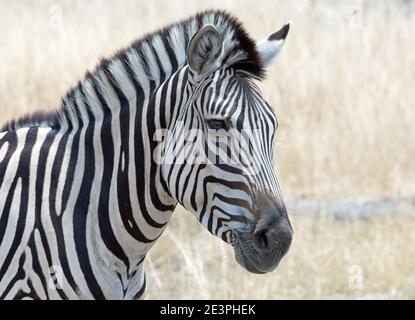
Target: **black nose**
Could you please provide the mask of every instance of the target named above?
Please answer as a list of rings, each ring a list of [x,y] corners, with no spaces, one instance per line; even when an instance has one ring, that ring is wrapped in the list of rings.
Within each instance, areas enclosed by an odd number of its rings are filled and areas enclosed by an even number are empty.
[[[292,230],[290,227],[281,225],[269,226],[266,225],[257,227],[253,234],[253,243],[255,248],[260,255],[266,254],[273,251],[278,249],[283,256],[288,250],[292,240]]]
[[[276,218],[271,215],[269,215],[266,220],[267,221],[263,221],[266,219],[260,220],[260,224],[258,225],[257,226],[253,234],[253,242],[256,248],[261,251],[267,251],[272,245],[273,238],[272,234],[271,234],[275,224],[276,224]]]
[[[253,232],[253,246],[260,255],[265,255],[273,252],[277,252],[282,256],[287,252],[292,240],[292,233],[293,233],[284,204],[281,204],[272,199],[269,198],[264,200],[259,207],[257,213],[257,217],[258,219]]]

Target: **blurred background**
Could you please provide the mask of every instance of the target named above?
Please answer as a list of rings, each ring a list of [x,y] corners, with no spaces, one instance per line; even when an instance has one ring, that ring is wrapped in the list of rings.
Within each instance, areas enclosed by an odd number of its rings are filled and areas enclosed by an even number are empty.
[[[29,112],[56,109],[64,93],[98,63],[100,57],[108,56],[149,32],[193,14],[202,9],[225,9],[240,19],[253,38],[260,40],[277,30],[288,20],[292,25],[286,44],[277,61],[260,85],[266,97],[275,107],[280,124],[277,136],[276,167],[295,233],[291,249],[277,270],[270,274],[254,275],[243,270],[235,261],[232,248],[207,233],[190,214],[178,207],[167,230],[155,246],[146,262],[148,286],[147,298],[154,299],[305,299],[338,298],[415,299],[415,5],[415,1],[311,1],[252,0],[166,1],[111,0],[71,1],[22,0],[12,1],[0,0],[0,110],[2,123]]]

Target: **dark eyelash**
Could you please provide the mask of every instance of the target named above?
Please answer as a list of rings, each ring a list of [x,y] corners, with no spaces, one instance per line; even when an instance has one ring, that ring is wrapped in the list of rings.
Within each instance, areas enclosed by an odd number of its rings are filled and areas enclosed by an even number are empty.
[[[207,122],[209,129],[213,129],[218,130],[223,129],[227,131],[230,127],[230,121],[227,119],[208,119]]]

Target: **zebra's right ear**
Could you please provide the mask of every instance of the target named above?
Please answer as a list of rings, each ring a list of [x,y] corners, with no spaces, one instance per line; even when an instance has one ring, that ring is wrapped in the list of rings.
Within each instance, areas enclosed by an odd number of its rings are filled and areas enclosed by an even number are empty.
[[[223,44],[223,39],[222,35],[213,24],[207,24],[202,27],[192,38],[188,47],[187,54],[187,60],[191,70],[200,76],[204,76],[220,67]]]

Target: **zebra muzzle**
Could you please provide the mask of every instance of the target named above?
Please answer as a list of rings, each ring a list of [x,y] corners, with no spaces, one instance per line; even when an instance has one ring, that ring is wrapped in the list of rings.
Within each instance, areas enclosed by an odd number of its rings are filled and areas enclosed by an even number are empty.
[[[237,261],[245,268],[249,271],[255,273],[266,273],[275,269],[281,260],[288,251],[292,241],[293,230],[289,221],[285,206],[275,202],[270,196],[258,203],[256,214],[257,220],[251,231],[247,231],[236,235],[238,239],[235,244],[235,252]]]

